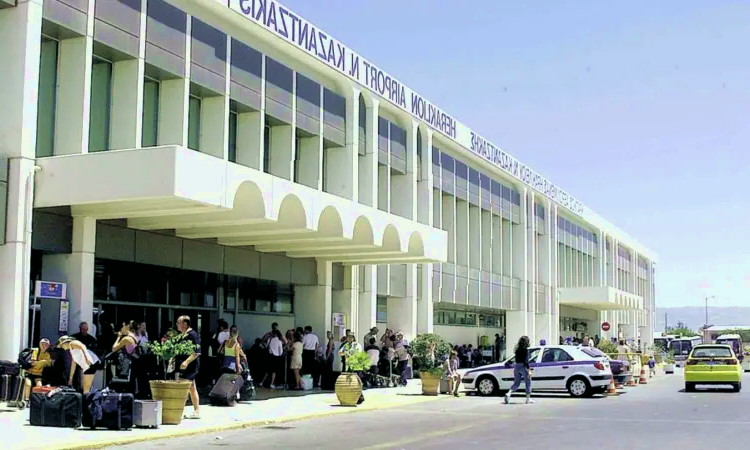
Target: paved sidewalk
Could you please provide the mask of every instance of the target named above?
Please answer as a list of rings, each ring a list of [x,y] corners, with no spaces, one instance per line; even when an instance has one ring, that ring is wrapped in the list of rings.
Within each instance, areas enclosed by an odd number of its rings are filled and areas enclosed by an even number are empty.
[[[228,408],[201,406],[201,420],[185,420],[179,425],[164,425],[157,430],[135,429],[128,431],[119,431],[33,427],[28,424],[29,411],[10,411],[3,405],[0,409],[0,429],[2,433],[2,449],[7,450],[26,450],[37,449],[52,450],[96,448],[175,436],[185,436],[231,429],[266,425],[323,416],[394,407],[437,400],[448,396],[431,397],[421,396],[421,385],[418,380],[412,380],[407,387],[384,389],[373,389],[365,391],[366,402],[355,408],[339,406],[335,393],[300,393],[304,395],[276,397],[266,389],[259,389],[258,400]]]

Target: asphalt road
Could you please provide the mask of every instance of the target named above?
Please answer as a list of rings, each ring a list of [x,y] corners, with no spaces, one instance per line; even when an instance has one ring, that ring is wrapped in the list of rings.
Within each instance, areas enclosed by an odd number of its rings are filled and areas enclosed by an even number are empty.
[[[743,443],[750,430],[750,373],[745,378],[746,390],[738,394],[727,391],[715,390],[684,393],[682,376],[679,372],[673,375],[662,375],[647,385],[627,389],[626,393],[617,397],[582,399],[551,395],[535,396],[536,404],[526,405],[523,398],[517,397],[508,405],[503,404],[502,399],[471,396],[448,399],[400,408],[341,415],[281,425],[215,433],[207,435],[141,443],[115,448],[122,450],[205,448],[252,449],[316,449],[331,448],[373,450],[403,449],[416,450],[511,448],[515,450],[533,449],[622,450],[669,448],[684,450],[715,448],[732,448]]]

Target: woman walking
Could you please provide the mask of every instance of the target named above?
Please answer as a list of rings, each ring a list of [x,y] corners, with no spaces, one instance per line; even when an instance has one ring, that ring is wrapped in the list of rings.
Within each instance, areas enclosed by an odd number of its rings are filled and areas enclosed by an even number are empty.
[[[524,382],[526,394],[526,403],[531,404],[535,403],[530,397],[532,388],[531,385],[531,373],[528,358],[528,350],[530,343],[528,336],[522,336],[519,340],[516,346],[515,351],[514,382],[510,389],[506,394],[504,400],[506,404],[510,404],[510,398],[513,392],[517,390],[520,386],[521,381]]]

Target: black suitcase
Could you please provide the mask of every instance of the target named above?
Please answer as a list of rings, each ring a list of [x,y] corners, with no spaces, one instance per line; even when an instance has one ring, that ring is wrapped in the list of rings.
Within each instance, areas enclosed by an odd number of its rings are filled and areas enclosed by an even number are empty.
[[[235,406],[238,398],[238,394],[243,385],[243,380],[241,376],[236,374],[224,374],[219,379],[209,394],[210,403],[214,406]]]
[[[338,377],[341,373],[332,371],[327,371],[322,374],[321,379],[321,390],[328,391],[335,391],[335,384]]]
[[[83,402],[84,403],[82,422],[83,426],[93,429],[98,428],[106,428],[112,430],[129,430],[133,428],[134,395],[127,393],[118,393],[107,390],[101,392],[100,406],[102,411],[102,415],[100,419],[96,419],[93,415],[94,411],[92,406],[94,399],[98,392],[92,392],[86,395]]]
[[[15,362],[3,360],[0,360],[0,375],[16,375],[16,376],[20,374],[20,366]]]
[[[69,388],[54,389],[49,393],[32,393],[30,397],[30,425],[35,426],[57,427],[68,428],[80,428],[82,421],[82,395]]]
[[[25,408],[25,402],[23,401],[24,385],[24,377],[20,375],[0,375],[0,402],[7,402],[8,407],[21,409]]]

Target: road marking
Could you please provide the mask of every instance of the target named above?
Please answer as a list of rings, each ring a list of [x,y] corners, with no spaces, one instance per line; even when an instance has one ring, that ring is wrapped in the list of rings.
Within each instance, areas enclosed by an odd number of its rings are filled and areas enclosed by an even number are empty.
[[[358,448],[360,450],[376,450],[392,448],[399,448],[412,443],[428,439],[440,437],[465,431],[482,425],[482,424],[476,424],[468,425],[435,431],[415,436],[408,438],[371,446]]]
[[[611,422],[636,423],[662,423],[685,424],[710,425],[719,425],[723,424],[732,425],[750,425],[750,421],[732,421],[688,420],[651,419],[608,418],[607,420]],[[491,417],[497,419],[507,419],[518,416],[509,414],[478,413],[440,411],[423,411],[396,409],[391,409],[388,411],[413,414],[417,413],[435,415],[458,416],[481,417]],[[563,420],[568,421],[572,420],[595,421],[601,421],[601,417],[554,416],[529,416],[523,416],[523,420]]]

